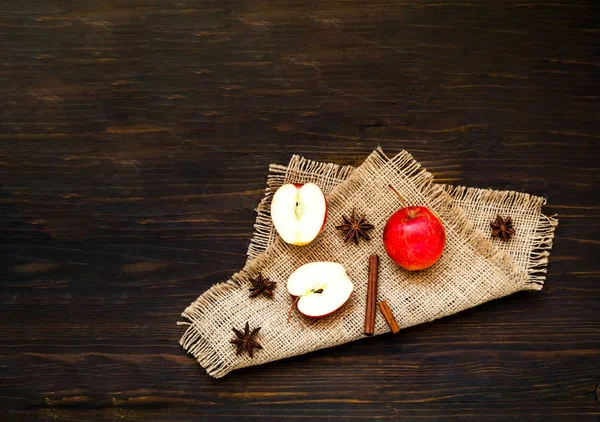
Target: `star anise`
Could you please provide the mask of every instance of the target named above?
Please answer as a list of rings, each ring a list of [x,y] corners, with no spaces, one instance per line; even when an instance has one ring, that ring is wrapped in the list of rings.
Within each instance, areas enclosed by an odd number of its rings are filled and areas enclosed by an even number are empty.
[[[256,277],[250,280],[253,286],[253,287],[249,289],[251,293],[249,297],[255,297],[262,293],[270,297],[273,297],[273,290],[275,287],[276,283],[270,281],[268,277],[263,277],[260,272]]]
[[[232,344],[236,344],[237,348],[236,355],[239,355],[242,351],[246,350],[249,354],[252,359],[253,357],[254,349],[262,349],[262,346],[256,342],[254,338],[259,331],[260,331],[261,327],[257,327],[250,332],[249,325],[247,321],[244,332],[241,331],[234,328],[231,328],[236,335],[236,337],[230,341]]]
[[[513,227],[512,219],[509,215],[505,220],[498,214],[495,221],[491,222],[490,225],[492,229],[492,233],[491,236],[500,238],[504,241],[507,241],[516,233]]]
[[[365,215],[359,218],[357,216],[354,208],[350,219],[345,216],[341,215],[345,223],[334,227],[338,230],[345,231],[345,236],[344,243],[351,239],[353,240],[356,245],[358,245],[360,236],[361,237],[367,240],[371,240],[367,232],[375,227],[371,224],[367,223]]]

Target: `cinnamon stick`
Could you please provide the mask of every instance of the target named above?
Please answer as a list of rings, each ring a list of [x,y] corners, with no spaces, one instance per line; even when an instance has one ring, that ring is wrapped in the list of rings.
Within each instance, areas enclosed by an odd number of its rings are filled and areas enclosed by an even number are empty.
[[[379,309],[384,317],[387,324],[394,334],[398,333],[401,330],[389,307],[386,301],[382,301],[378,303]]]
[[[374,334],[375,321],[376,315],[377,282],[378,278],[378,272],[379,258],[376,254],[369,256],[369,262],[368,279],[367,294],[366,309],[364,329],[364,335],[371,336]]]

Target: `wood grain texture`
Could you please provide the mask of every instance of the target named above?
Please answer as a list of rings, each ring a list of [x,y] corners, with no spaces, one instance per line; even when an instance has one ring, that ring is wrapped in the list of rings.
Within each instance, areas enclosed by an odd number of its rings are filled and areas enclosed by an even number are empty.
[[[598,420],[600,413],[600,268],[599,171],[600,75],[600,8],[592,2],[490,2],[286,0],[261,2],[134,0],[44,2],[37,0],[0,4],[0,420],[241,420],[320,419],[491,420]],[[358,165],[377,144],[391,153],[406,148],[442,182],[531,192],[548,197],[547,213],[560,216],[546,287],[542,292],[519,293],[434,323],[316,353],[238,372],[219,380],[210,379],[177,344],[183,330],[175,325],[181,311],[208,287],[241,268],[269,163],[286,163],[294,152],[317,160]]]

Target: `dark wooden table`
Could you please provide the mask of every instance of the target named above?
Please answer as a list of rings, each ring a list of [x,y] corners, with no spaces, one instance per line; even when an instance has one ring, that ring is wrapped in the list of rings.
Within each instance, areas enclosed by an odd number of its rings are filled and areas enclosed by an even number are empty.
[[[600,292],[599,277],[600,8],[592,2],[388,1],[168,1],[164,0],[3,2],[0,20],[0,299],[0,420],[136,420],[279,419],[536,420],[598,421],[600,414]],[[182,310],[208,287],[242,268],[269,162],[286,163],[294,152],[322,161],[358,165],[377,144],[390,153],[407,149],[442,182],[523,191],[548,197],[546,212],[560,217],[545,290],[520,293],[437,322],[260,367],[238,371],[220,380],[211,379],[177,344],[183,329],[175,325]]]

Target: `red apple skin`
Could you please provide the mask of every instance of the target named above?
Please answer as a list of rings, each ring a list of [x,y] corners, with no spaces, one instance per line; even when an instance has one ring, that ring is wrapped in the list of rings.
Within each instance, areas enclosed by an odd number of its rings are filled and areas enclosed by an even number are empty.
[[[323,223],[319,232],[319,234],[322,232],[325,226],[326,220],[327,222],[328,212],[328,202],[326,197],[324,195],[325,201],[325,213]]]
[[[299,310],[297,306],[295,306],[296,310],[301,314],[306,317],[310,319],[320,319],[328,316],[336,312],[342,308],[348,301],[349,299],[352,295],[350,295],[346,301],[339,307],[332,311],[326,314],[318,316],[315,316],[307,315],[303,313]],[[291,295],[291,296],[295,302],[297,296],[295,296]]]
[[[383,241],[387,253],[394,262],[406,270],[415,271],[425,269],[433,265],[440,257],[444,249],[446,236],[444,228],[438,217],[428,208],[420,206],[410,206],[397,211],[387,221],[383,234]]]

